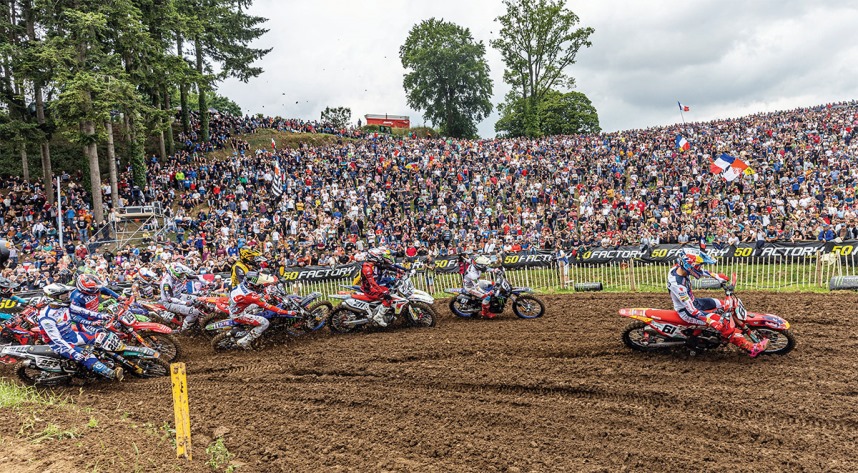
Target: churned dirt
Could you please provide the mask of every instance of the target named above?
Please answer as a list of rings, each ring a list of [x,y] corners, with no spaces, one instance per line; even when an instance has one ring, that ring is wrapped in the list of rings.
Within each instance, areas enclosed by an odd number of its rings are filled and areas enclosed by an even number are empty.
[[[4,451],[0,471],[211,471],[205,447],[221,436],[239,472],[336,471],[600,472],[627,471],[733,471],[858,472],[858,369],[858,294],[747,294],[743,299],[750,310],[780,314],[792,323],[798,346],[790,355],[752,360],[732,349],[691,356],[683,350],[666,354],[640,354],[624,347],[619,335],[629,321],[616,315],[618,307],[667,306],[667,295],[574,294],[543,297],[549,309],[541,320],[519,320],[509,313],[497,320],[454,319],[442,300],[437,303],[441,317],[436,329],[399,329],[341,336],[324,333],[269,346],[260,351],[213,354],[202,339],[186,339],[194,462],[176,461],[169,430],[174,420],[169,379],[134,381],[66,390],[75,408],[5,409],[0,435]],[[33,437],[50,421],[76,430],[75,438],[34,443]],[[86,426],[92,417],[98,419],[98,427]]]

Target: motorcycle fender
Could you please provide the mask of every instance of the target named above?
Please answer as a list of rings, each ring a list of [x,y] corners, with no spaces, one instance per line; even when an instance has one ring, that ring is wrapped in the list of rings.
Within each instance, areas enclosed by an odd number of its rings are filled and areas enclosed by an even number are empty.
[[[150,358],[160,358],[160,353],[152,349],[144,347],[133,347],[129,346],[124,350],[122,352],[122,356],[125,357]]]
[[[618,310],[619,315],[637,320],[647,324],[650,324],[654,319],[646,315],[647,308],[626,308]]]
[[[449,288],[444,290],[446,291],[444,292],[451,294],[462,294],[464,291],[462,289],[458,288],[459,289],[453,289]]]
[[[370,313],[370,304],[364,301],[357,300],[357,299],[350,298],[343,301],[344,305],[356,311],[361,312]]]
[[[227,319],[208,324],[204,329],[210,331],[219,330],[237,325],[233,319]]]
[[[168,334],[172,333],[172,329],[162,324],[149,322],[143,322],[139,323],[135,323],[132,328],[137,331],[141,331],[141,330],[164,334]]]
[[[530,293],[534,292],[532,288],[526,287],[514,287],[511,292],[514,294]]]
[[[409,299],[410,301],[415,302],[421,302],[426,303],[431,305],[435,302],[434,298],[430,295],[425,293],[421,294],[415,291]]]
[[[790,328],[789,322],[779,316],[772,314],[748,313],[745,324],[750,327],[763,327],[778,330],[785,330]]]
[[[40,356],[36,356],[30,358],[37,368],[47,371],[52,372],[62,372],[61,360],[56,358]]]

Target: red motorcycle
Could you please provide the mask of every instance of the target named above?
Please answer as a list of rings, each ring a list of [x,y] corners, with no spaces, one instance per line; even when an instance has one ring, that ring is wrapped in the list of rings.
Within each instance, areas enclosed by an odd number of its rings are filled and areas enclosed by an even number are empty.
[[[50,301],[44,297],[34,297],[29,300],[24,308],[20,313],[14,314],[2,314],[5,316],[0,329],[0,346],[17,345],[30,345],[38,343],[41,340],[40,329],[36,321],[36,317],[41,309]]]
[[[620,315],[637,320],[626,327],[622,334],[623,343],[631,349],[646,352],[658,351],[673,347],[686,346],[694,353],[727,345],[728,341],[720,332],[708,326],[691,324],[683,320],[676,311],[651,308],[624,308],[619,310]],[[770,340],[763,354],[783,355],[790,352],[795,346],[796,342],[791,332],[789,322],[778,315],[749,312],[734,291],[736,275],[731,277],[731,284],[724,287],[726,297],[723,301],[721,321],[739,329],[743,335],[756,344],[764,338]]]
[[[173,362],[181,356],[182,348],[178,341],[173,335],[173,329],[163,324],[152,322],[142,322],[128,309],[134,302],[134,297],[129,297],[117,311],[112,323],[105,324],[105,329],[115,333],[119,336],[120,340],[130,345],[144,346],[157,351],[162,359],[168,362]]]

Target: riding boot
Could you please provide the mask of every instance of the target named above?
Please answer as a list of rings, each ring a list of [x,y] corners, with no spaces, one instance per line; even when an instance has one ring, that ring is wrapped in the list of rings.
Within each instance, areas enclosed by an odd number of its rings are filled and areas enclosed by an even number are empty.
[[[385,315],[389,309],[389,307],[383,304],[377,308],[373,314],[372,319],[378,326],[383,327],[387,327],[387,323],[385,319]]]
[[[484,303],[481,307],[481,317],[489,319],[493,319],[497,317],[497,314],[491,312],[490,310],[490,306],[488,303]]]
[[[732,335],[729,339],[730,343],[733,344],[743,350],[748,352],[749,356],[753,358],[765,351],[769,340],[765,338],[761,341],[756,343],[753,343],[745,338],[742,334],[737,332]]]

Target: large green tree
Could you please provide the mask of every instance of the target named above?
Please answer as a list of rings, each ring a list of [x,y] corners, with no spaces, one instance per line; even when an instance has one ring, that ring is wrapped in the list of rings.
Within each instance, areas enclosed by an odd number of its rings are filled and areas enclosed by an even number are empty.
[[[588,98],[582,93],[574,91],[564,93],[556,90],[551,90],[544,94],[536,108],[536,112],[533,116],[541,131],[545,135],[562,135],[586,133],[597,133],[601,131],[597,111]],[[500,106],[501,118],[495,125],[495,131],[505,136],[518,137],[527,135],[527,124],[525,120],[527,103],[522,97],[514,97]]]
[[[595,31],[591,27],[578,27],[579,17],[564,6],[563,0],[503,0],[507,11],[496,19],[501,25],[499,37],[491,41],[491,45],[500,52],[506,67],[503,76],[505,81],[512,86],[512,92],[507,98],[506,109],[517,109],[514,103],[520,98],[524,100],[521,120],[524,122],[525,136],[539,136],[545,133],[540,127],[538,108],[545,95],[552,89],[574,88],[574,79],[567,73],[567,68],[575,63],[579,48],[591,46],[590,36]]]
[[[400,57],[402,64],[409,72],[405,74],[403,83],[407,96],[408,106],[422,111],[425,119],[440,127],[442,134],[454,137],[474,137],[477,133],[477,123],[491,113],[492,80],[489,75],[489,67],[485,59],[485,47],[483,43],[475,41],[469,30],[453,23],[432,18],[415,25],[410,31],[405,43],[400,47]]]

